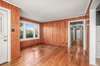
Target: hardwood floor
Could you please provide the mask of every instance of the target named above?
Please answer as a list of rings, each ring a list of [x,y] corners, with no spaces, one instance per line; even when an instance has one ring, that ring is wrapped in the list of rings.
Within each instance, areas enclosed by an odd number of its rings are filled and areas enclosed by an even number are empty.
[[[82,48],[78,47],[77,48],[75,47],[70,48],[72,49],[68,49],[64,47],[57,47],[51,46],[45,45],[47,46],[43,45],[39,45],[31,48],[28,48],[23,50],[22,53],[21,57],[17,60],[11,63],[8,63],[1,65],[0,66],[89,66],[88,56],[87,52],[86,54],[83,50],[80,49]]]
[[[100,59],[98,58],[97,57],[96,62],[97,66],[100,66]]]

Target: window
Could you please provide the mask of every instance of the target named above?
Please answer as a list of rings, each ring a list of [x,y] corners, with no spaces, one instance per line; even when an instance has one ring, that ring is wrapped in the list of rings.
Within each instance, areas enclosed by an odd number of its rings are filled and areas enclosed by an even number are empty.
[[[24,29],[23,23],[20,23],[20,38],[23,39],[23,34],[24,36],[23,32],[24,34],[24,30],[23,27]]]
[[[26,36],[25,34],[26,38],[33,38],[34,36],[34,28],[33,24],[25,24],[25,28]]]
[[[21,22],[20,25],[20,39],[23,40],[28,40],[35,39],[39,39],[39,24],[32,23],[26,22]]]

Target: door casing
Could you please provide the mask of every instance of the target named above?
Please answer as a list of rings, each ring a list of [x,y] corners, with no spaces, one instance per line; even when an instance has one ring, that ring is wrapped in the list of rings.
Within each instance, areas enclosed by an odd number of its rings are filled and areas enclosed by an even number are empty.
[[[78,20],[73,20],[68,22],[68,48],[72,47],[71,46],[71,43],[70,36],[71,38],[70,33],[70,23],[73,22],[77,22],[82,21],[83,23],[83,49],[86,50],[86,30],[84,29],[86,29],[85,25],[86,27],[85,23],[85,19],[82,19]]]

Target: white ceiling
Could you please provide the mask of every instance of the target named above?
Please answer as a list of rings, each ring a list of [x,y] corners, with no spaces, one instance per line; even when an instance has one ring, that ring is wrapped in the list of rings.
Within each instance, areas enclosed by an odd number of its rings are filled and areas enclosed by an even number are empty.
[[[45,22],[50,21],[62,19],[74,17],[84,15],[87,8],[89,4],[90,0],[4,0],[15,5],[20,8],[21,8],[21,14],[24,18],[25,17],[36,20],[41,22]]]

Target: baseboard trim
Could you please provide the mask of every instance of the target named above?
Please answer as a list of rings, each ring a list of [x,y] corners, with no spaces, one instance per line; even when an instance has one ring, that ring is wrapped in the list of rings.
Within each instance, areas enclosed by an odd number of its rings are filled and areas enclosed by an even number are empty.
[[[63,47],[67,48],[67,46],[56,45],[52,44],[40,44],[43,45],[51,46],[58,47]]]
[[[30,45],[32,46],[21,47],[21,50],[23,50],[30,47],[41,45],[41,43],[37,43],[39,44]]]
[[[100,66],[96,64],[92,65],[94,64],[90,64],[90,66]]]

